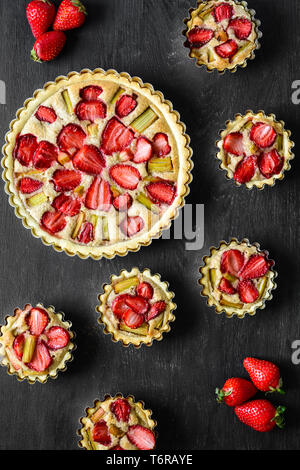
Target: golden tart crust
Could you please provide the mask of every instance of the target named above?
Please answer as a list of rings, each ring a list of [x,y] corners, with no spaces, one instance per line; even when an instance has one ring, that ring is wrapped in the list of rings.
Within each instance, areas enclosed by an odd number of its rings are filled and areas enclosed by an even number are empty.
[[[110,450],[119,445],[124,450],[140,450],[127,439],[126,432],[130,426],[140,425],[152,431],[155,437],[154,429],[157,425],[156,421],[151,418],[152,411],[144,408],[145,405],[143,401],[136,402],[134,397],[130,395],[125,399],[121,393],[114,396],[106,395],[103,401],[95,400],[93,407],[86,408],[86,416],[80,419],[81,427],[78,432],[81,439],[78,445],[86,450]],[[103,419],[107,425],[111,442],[106,446],[94,441],[92,435],[93,425]],[[119,399],[127,401],[131,408],[128,422],[123,422],[118,420],[110,408],[112,403]]]
[[[48,313],[49,320],[44,333],[40,336],[44,341],[46,332],[52,327],[56,326],[66,329],[69,335],[69,343],[63,348],[49,351],[52,359],[50,366],[44,371],[38,372],[30,368],[16,356],[13,347],[15,337],[24,333],[29,332],[29,327],[26,321],[27,316],[33,307],[31,304],[26,304],[23,310],[16,308],[13,316],[6,316],[6,324],[1,327],[0,346],[0,354],[2,357],[1,365],[8,367],[8,375],[16,375],[19,381],[26,379],[31,384],[37,381],[41,383],[45,383],[49,377],[56,379],[59,371],[66,371],[67,367],[67,363],[73,360],[73,353],[75,346],[73,340],[75,336],[71,329],[72,325],[70,321],[65,321],[63,312],[55,312],[54,306],[45,307],[40,302],[35,306],[42,309]]]
[[[273,186],[277,180],[283,180],[285,172],[291,169],[290,161],[296,156],[292,153],[292,149],[295,143],[291,140],[291,132],[285,129],[285,125],[284,121],[278,121],[274,114],[266,115],[263,110],[256,113],[249,109],[244,115],[236,114],[233,121],[227,120],[225,130],[220,131],[220,139],[216,144],[219,150],[216,157],[221,161],[220,165],[220,169],[225,170],[227,178],[233,180],[238,187],[244,185],[249,189],[256,187],[262,189],[266,186]],[[224,140],[230,133],[239,133],[243,134],[243,143],[245,152],[245,156],[256,155],[258,159],[265,152],[269,152],[275,149],[278,153],[283,161],[281,171],[267,178],[260,172],[259,165],[257,165],[254,175],[251,180],[245,183],[240,183],[234,179],[234,173],[237,166],[243,159],[243,156],[237,156],[232,154],[224,149]],[[275,141],[269,148],[261,149],[250,139],[250,134],[252,126],[258,123],[263,123],[272,127],[275,131],[277,135]]]
[[[111,334],[114,342],[121,341],[124,346],[134,345],[135,347],[139,347],[143,344],[151,346],[154,340],[162,341],[164,333],[170,332],[170,323],[176,320],[173,312],[177,307],[172,300],[175,294],[169,290],[169,283],[161,281],[160,274],[152,275],[149,269],[145,269],[142,273],[138,268],[135,267],[129,272],[123,269],[119,275],[112,275],[110,279],[110,283],[103,286],[104,293],[98,297],[101,304],[96,309],[100,314],[99,323],[104,325],[104,334]],[[111,307],[115,298],[123,294],[136,295],[136,287],[143,282],[149,283],[152,287],[153,291],[153,296],[149,301],[150,307],[157,302],[161,301],[165,303],[165,309],[157,316],[147,322],[146,321],[139,327],[135,329],[129,329],[123,321],[118,319],[114,314]],[[120,285],[122,290],[118,290]]]
[[[206,1],[198,0],[197,8],[190,10],[190,17],[184,20],[187,27],[183,32],[187,39],[186,46],[190,48],[189,57],[194,58],[198,66],[206,66],[207,70],[211,71],[215,69],[223,74],[227,69],[234,73],[239,65],[243,68],[247,66],[247,59],[255,59],[255,50],[260,48],[259,40],[263,34],[259,31],[260,21],[255,18],[255,12],[253,9],[249,10],[246,1],[226,0],[214,0]],[[231,19],[240,18],[244,18],[252,22],[252,29],[247,39],[239,39],[235,34],[232,28],[228,28],[229,20],[225,19],[220,22],[215,22],[214,12],[214,8],[223,3],[229,4],[233,9],[233,15]],[[212,39],[207,43],[199,47],[193,47],[189,42],[189,32],[196,27],[210,29],[214,32]],[[232,58],[224,58],[217,54],[215,48],[229,40],[234,40],[238,47],[237,51]]]
[[[67,77],[61,76],[54,82],[47,83],[42,90],[37,90],[32,98],[26,101],[23,108],[17,112],[17,119],[11,123],[11,129],[6,138],[6,144],[3,149],[4,156],[2,163],[4,170],[3,177],[6,182],[6,191],[18,217],[22,218],[24,226],[31,229],[34,236],[41,238],[45,244],[52,245],[58,251],[64,250],[67,254],[98,259],[103,256],[111,258],[117,255],[126,255],[128,251],[137,251],[141,246],[150,244],[152,239],[160,237],[162,229],[168,228],[172,219],[177,216],[179,208],[184,205],[184,199],[189,191],[188,185],[191,180],[192,163],[191,159],[192,151],[189,145],[190,138],[185,134],[185,126],[180,121],[179,114],[172,109],[172,104],[164,99],[162,93],[156,92],[150,84],[144,84],[139,77],[131,77],[125,73],[118,74],[114,69],[106,71],[99,69],[92,71],[85,69],[79,73],[71,72]],[[56,146],[58,134],[63,127],[70,123],[80,125],[86,134],[85,144],[99,147],[105,126],[115,114],[116,94],[123,90],[127,94],[137,97],[138,105],[128,116],[120,119],[124,125],[132,130],[131,124],[150,107],[154,116],[153,123],[139,133],[135,133],[134,144],[138,136],[143,136],[150,141],[156,133],[166,133],[172,152],[167,156],[173,171],[158,171],[157,163],[147,174],[147,165],[143,163],[138,164],[120,160],[118,152],[106,157],[106,165],[100,177],[111,182],[108,169],[115,164],[128,164],[138,168],[141,176],[137,189],[130,193],[135,196],[143,192],[148,182],[155,182],[159,178],[166,180],[175,188],[173,201],[170,205],[151,203],[151,211],[146,205],[135,198],[128,212],[129,217],[141,216],[144,223],[140,231],[130,238],[119,227],[123,217],[122,212],[116,211],[112,205],[108,211],[92,210],[85,208],[84,199],[94,177],[84,173],[79,189],[83,191],[81,212],[74,217],[66,216],[66,227],[56,234],[50,233],[42,227],[40,221],[43,213],[55,210],[50,206],[58,193],[50,182],[55,169],[72,169],[72,159],[62,165],[56,160],[49,169],[40,172],[22,165],[12,156],[19,137],[27,133],[36,135],[39,144],[43,139]],[[79,120],[74,110],[81,99],[79,94],[82,89],[90,85],[102,86],[103,91],[99,99],[107,105],[106,117],[95,122]],[[42,190],[46,197],[40,204],[35,204],[41,200],[27,201],[28,195],[21,194],[18,186],[20,178],[26,175],[44,183]],[[56,121],[50,124],[36,119],[35,114],[40,105],[53,108],[57,115]],[[93,224],[93,239],[87,245],[78,240],[78,227],[83,228],[82,221]],[[63,92],[68,92],[70,102],[69,109],[64,98]],[[120,194],[127,192],[118,187]]]
[[[274,280],[278,273],[273,268],[274,262],[268,258],[268,252],[260,249],[260,245],[256,242],[251,244],[247,238],[239,241],[235,237],[229,242],[221,241],[218,248],[214,247],[210,247],[210,255],[203,257],[203,265],[199,270],[201,277],[198,282],[202,288],[201,295],[207,299],[207,304],[215,308],[217,315],[224,312],[228,318],[235,316],[239,318],[244,318],[247,313],[251,316],[255,315],[257,309],[264,309],[266,301],[272,299],[272,292],[277,286]],[[240,298],[236,288],[236,294],[231,295],[221,292],[218,288],[220,282],[224,275],[221,271],[220,266],[222,255],[229,250],[236,250],[241,251],[245,258],[245,265],[252,255],[263,255],[270,264],[268,271],[262,277],[250,280],[258,291],[259,295],[256,301],[252,303],[243,303]],[[229,276],[228,278],[234,287],[237,288],[239,278],[233,279]]]

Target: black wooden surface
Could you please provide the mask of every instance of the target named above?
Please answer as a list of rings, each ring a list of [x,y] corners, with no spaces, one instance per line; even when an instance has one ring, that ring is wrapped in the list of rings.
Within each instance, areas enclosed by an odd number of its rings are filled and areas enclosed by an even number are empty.
[[[291,103],[291,83],[299,77],[299,0],[249,0],[262,22],[262,48],[246,70],[220,76],[196,68],[183,45],[183,21],[191,4],[189,0],[84,0],[90,14],[85,27],[69,34],[67,47],[58,60],[48,64],[35,64],[28,57],[34,41],[25,18],[26,0],[0,0],[1,39],[0,46],[0,78],[7,84],[7,104],[0,106],[0,125],[2,141],[16,110],[33,91],[58,75],[88,67],[114,68],[138,76],[164,93],[181,115],[191,137],[195,165],[188,203],[205,203],[205,245],[201,251],[185,251],[184,240],[157,240],[137,253],[112,260],[82,260],[57,253],[32,236],[15,216],[2,189],[1,198],[0,248],[1,252],[0,288],[1,321],[17,306],[41,301],[46,305],[52,304],[66,313],[77,334],[77,349],[74,361],[57,380],[31,386],[7,375],[4,368],[0,370],[0,449],[76,449],[78,421],[84,410],[97,397],[120,391],[144,400],[158,421],[159,449],[299,449],[300,366],[291,363],[291,342],[300,337],[299,205],[300,201],[299,177],[300,167],[297,156],[284,181],[262,191],[239,189],[225,179],[225,175],[217,169],[215,141],[226,120],[236,113],[251,109],[273,112],[287,123],[297,144],[297,122],[300,108]],[[110,274],[136,266],[161,273],[176,293],[177,317],[170,333],[150,348],[136,350],[112,343],[97,324],[95,308],[102,283],[108,281]],[[229,320],[214,313],[200,296],[197,283],[199,265],[210,246],[234,236],[260,242],[275,260],[279,273],[277,290],[272,301],[253,318]],[[241,361],[248,355],[269,359],[280,365],[288,394],[283,397],[272,397],[272,402],[288,404],[287,429],[264,434],[255,432],[238,422],[231,409],[216,406],[214,388],[222,385],[227,377],[245,374]]]

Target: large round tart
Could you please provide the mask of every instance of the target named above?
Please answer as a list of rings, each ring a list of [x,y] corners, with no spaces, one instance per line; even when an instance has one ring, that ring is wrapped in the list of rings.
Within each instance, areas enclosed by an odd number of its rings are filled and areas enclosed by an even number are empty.
[[[67,77],[58,77],[55,82],[47,83],[42,90],[37,90],[34,94],[17,113],[17,119],[12,122],[3,151],[4,178],[11,203],[16,209],[16,215],[23,219],[23,224],[45,243],[53,245],[56,250],[85,258],[90,256],[96,259],[126,254],[130,250],[135,251],[161,235],[162,229],[167,228],[184,202],[191,176],[192,163],[188,137],[178,114],[160,92],[155,92],[152,86],[144,83],[138,78],[111,70],[96,69],[70,73]]]

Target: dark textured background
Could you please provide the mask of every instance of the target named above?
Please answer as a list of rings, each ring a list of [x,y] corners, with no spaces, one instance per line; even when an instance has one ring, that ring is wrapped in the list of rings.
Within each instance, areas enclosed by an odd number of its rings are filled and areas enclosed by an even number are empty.
[[[65,312],[77,334],[77,349],[74,362],[57,380],[32,386],[8,376],[5,369],[0,370],[1,412],[0,449],[76,449],[78,421],[84,410],[97,397],[120,391],[144,400],[158,421],[159,449],[299,449],[300,367],[291,363],[291,341],[300,338],[299,316],[300,276],[298,253],[300,232],[299,213],[300,196],[299,181],[300,164],[297,157],[284,181],[262,191],[239,189],[225,179],[225,175],[217,169],[215,140],[226,119],[249,108],[274,113],[287,123],[297,144],[297,124],[300,108],[291,103],[291,83],[299,78],[299,0],[249,0],[262,22],[262,48],[246,69],[222,76],[196,68],[183,45],[182,28],[191,0],[84,0],[90,14],[84,28],[70,33],[66,49],[56,61],[48,64],[35,64],[28,57],[34,41],[25,18],[26,0],[1,0],[0,78],[7,83],[7,106],[0,106],[0,127],[2,139],[16,110],[33,91],[58,75],[88,67],[114,68],[138,76],[163,92],[180,113],[191,137],[195,165],[188,203],[205,203],[205,246],[199,252],[185,251],[184,241],[157,240],[137,253],[112,260],[82,260],[57,253],[32,236],[15,216],[3,190],[0,198],[1,222],[0,226],[1,254],[0,286],[1,296],[1,321],[18,306],[41,301],[46,305],[52,304]],[[176,293],[177,319],[170,334],[150,349],[126,349],[103,334],[96,322],[97,295],[111,274],[136,265],[160,273]],[[260,242],[275,260],[279,273],[277,290],[272,301],[253,318],[229,320],[214,313],[200,296],[197,284],[199,264],[210,246],[234,236]],[[284,397],[272,397],[273,402],[288,404],[287,429],[266,434],[257,433],[238,422],[230,408],[216,406],[214,388],[222,385],[228,376],[245,374],[241,364],[246,354],[269,359],[280,365],[288,394]]]

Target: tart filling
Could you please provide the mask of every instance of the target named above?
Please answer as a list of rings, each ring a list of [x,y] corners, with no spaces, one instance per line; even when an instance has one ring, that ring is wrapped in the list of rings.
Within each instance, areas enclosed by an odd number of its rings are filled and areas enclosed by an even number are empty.
[[[82,438],[78,445],[88,450],[152,450],[155,446],[156,437],[153,430],[156,425],[155,421],[151,419],[152,411],[144,409],[144,402],[135,402],[134,397],[130,396],[124,398],[121,394],[114,397],[107,396],[104,401],[95,400],[94,407],[86,408],[86,416],[80,419],[82,426],[78,433]]]
[[[221,132],[221,139],[217,144],[219,151],[217,156],[221,161],[221,168],[227,170],[227,176],[235,181],[238,186],[244,184],[249,188],[255,186],[261,189],[265,184],[269,185],[273,185],[277,179],[282,179],[284,171],[290,169],[290,161],[294,156],[291,151],[294,144],[290,139],[290,131],[285,130],[283,121],[276,121],[275,115],[270,115],[266,116],[262,111],[256,114],[249,110],[244,116],[240,115],[236,115],[235,120],[227,122],[226,130]]]
[[[190,50],[190,57],[195,58],[198,65],[205,65],[210,70],[216,69],[221,72],[227,69],[233,70],[238,65],[246,66],[246,60],[249,58],[254,58],[254,50],[259,47],[258,39],[260,36],[258,29],[260,22],[254,19],[255,12],[247,8],[245,2],[237,2],[232,0],[222,1],[198,1],[198,7],[190,12],[190,18],[186,21],[187,29],[184,33],[187,39],[185,44]]]
[[[160,229],[169,225],[188,190],[191,151],[188,146],[188,140],[178,115],[158,92],[125,74],[119,75],[113,71],[104,72],[99,69],[93,72],[84,71],[80,74],[71,73],[68,78],[59,77],[55,83],[45,85],[18,115],[19,119],[13,123],[13,132],[6,137],[9,144],[5,148],[4,166],[8,169],[4,176],[9,183],[9,193],[14,195],[12,202],[35,233],[45,241],[74,254],[98,257],[102,255],[125,254],[128,249],[137,249],[141,243],[150,243],[151,237],[160,234]]]
[[[172,301],[175,293],[168,291],[168,283],[162,282],[159,275],[152,275],[148,269],[141,272],[136,268],[132,268],[131,272],[122,271],[120,275],[111,277],[111,284],[104,285],[104,294],[98,297],[101,303],[96,309],[102,314],[98,322],[105,325],[105,333],[111,333],[114,341],[121,341],[125,346],[132,344],[138,347],[142,344],[151,345],[154,339],[161,340],[164,332],[170,331],[170,327],[169,323],[175,320],[173,310],[177,307]]]
[[[275,273],[273,269],[274,262],[268,258],[268,252],[261,251],[258,244],[251,245],[247,240],[238,241],[234,239],[228,244],[221,242],[219,249],[211,248],[211,255],[204,258],[204,266],[200,270],[202,277],[199,282],[203,286],[202,295],[207,297],[209,306],[215,306],[217,313],[225,312],[227,316],[236,315],[243,318],[246,313],[254,315],[257,308],[264,308],[266,300],[271,299],[271,290],[277,286],[274,284]]]
[[[23,310],[17,308],[12,316],[6,317],[6,325],[1,327],[0,348],[2,359],[1,365],[7,366],[9,374],[16,374],[20,380],[26,379],[31,383],[37,380],[45,383],[48,377],[56,378],[58,370],[66,370],[66,362],[71,360],[72,356],[71,352],[75,347],[72,341],[74,335],[70,330],[71,324],[63,320],[63,315],[60,313],[56,313],[53,307],[44,308],[42,304],[38,304],[34,308],[28,303]]]

